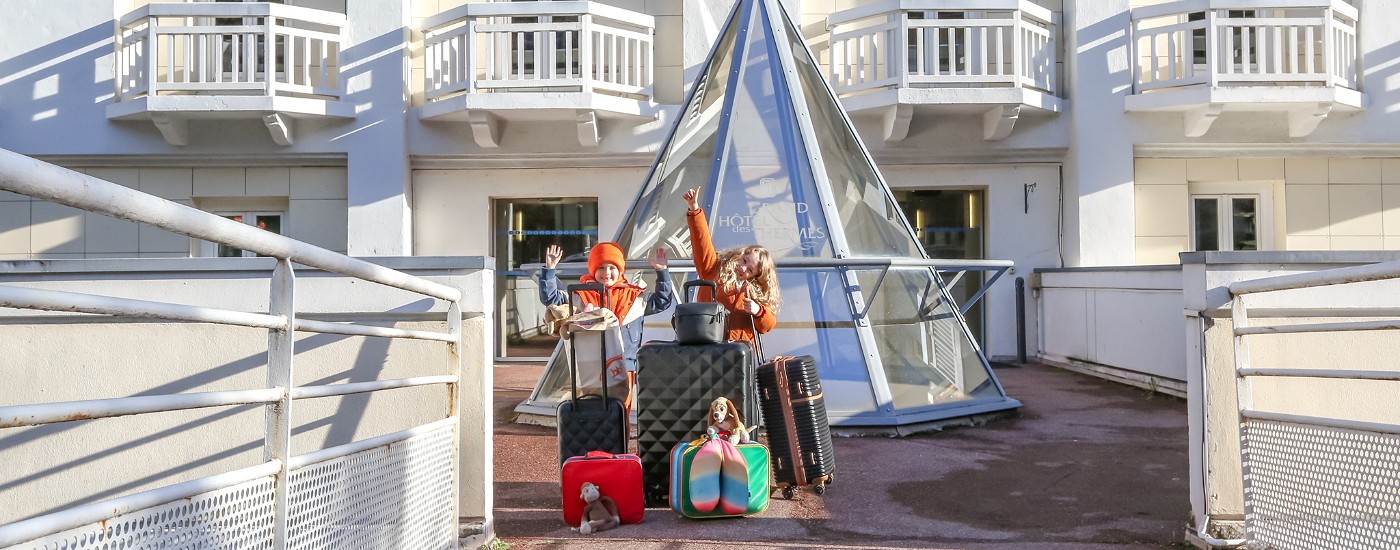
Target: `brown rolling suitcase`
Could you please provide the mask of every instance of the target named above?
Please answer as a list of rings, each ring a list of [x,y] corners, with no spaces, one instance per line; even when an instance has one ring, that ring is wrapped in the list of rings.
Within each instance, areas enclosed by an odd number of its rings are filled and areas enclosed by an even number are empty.
[[[815,360],[812,356],[779,356],[757,368],[755,376],[765,424],[765,430],[772,457],[772,468],[776,487],[781,489],[784,497],[791,499],[797,487],[811,486],[818,495],[825,493],[825,486],[833,481],[835,465],[834,452],[824,400]]]

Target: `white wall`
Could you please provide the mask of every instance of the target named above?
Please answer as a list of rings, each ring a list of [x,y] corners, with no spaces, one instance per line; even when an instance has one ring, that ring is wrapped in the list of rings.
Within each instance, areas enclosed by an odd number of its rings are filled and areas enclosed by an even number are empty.
[[[337,252],[346,253],[347,176],[344,166],[264,166],[254,167],[96,166],[71,168],[76,171],[164,198],[173,202],[211,212],[262,211],[284,211],[282,234]],[[0,259],[49,259],[190,257],[199,247],[187,237],[153,227],[35,199],[0,190]]]
[[[585,169],[414,170],[413,194],[415,214],[418,220],[414,234],[416,255],[493,255],[492,220],[492,202],[499,198],[564,197],[594,197],[598,199],[599,239],[613,240],[646,175],[646,168],[591,168]]]
[[[267,330],[193,324],[112,320],[108,317],[0,309],[0,335],[7,347],[0,360],[0,404],[12,405],[152,394],[266,388]],[[264,414],[261,406],[242,406],[82,421],[0,431],[0,524],[92,500],[109,498],[261,463]],[[7,285],[63,290],[257,312],[267,311],[269,258],[240,259],[102,260],[0,262],[0,281]],[[490,356],[492,272],[482,258],[385,258],[386,265],[463,290],[461,505],[463,517],[487,517],[491,504],[491,381]],[[435,386],[294,402],[293,455],[401,430],[444,417],[446,389]],[[299,386],[442,374],[447,368],[445,343],[298,333],[294,380]],[[304,269],[298,271],[297,314],[316,319],[443,331],[446,303],[408,292]]]
[[[1185,396],[1187,378],[1182,319],[1181,269],[1175,265],[1147,268],[1074,268],[1038,270],[1039,286],[1035,292],[1039,315],[1039,359],[1053,364],[1121,382]]]
[[[1400,250],[1400,158],[1293,157],[1289,158],[1137,158],[1135,165],[1135,192],[1137,204],[1136,255],[1137,264],[1176,263],[1178,253],[1188,250],[1189,198],[1190,193],[1246,192],[1268,191],[1272,197],[1271,244],[1266,250]]]

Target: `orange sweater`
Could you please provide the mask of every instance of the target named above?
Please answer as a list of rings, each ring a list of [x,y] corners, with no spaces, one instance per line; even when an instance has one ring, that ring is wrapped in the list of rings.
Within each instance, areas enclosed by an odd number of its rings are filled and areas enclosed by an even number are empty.
[[[754,328],[761,334],[769,332],[776,326],[776,315],[771,309],[761,303],[758,315],[751,315],[743,311],[745,295],[732,288],[719,288],[716,301],[724,305],[729,312],[726,325],[727,339],[732,340],[741,340],[754,343]],[[705,213],[701,210],[687,215],[694,262],[699,278],[711,281],[717,281],[720,267]],[[701,288],[698,300],[710,300],[708,289]]]

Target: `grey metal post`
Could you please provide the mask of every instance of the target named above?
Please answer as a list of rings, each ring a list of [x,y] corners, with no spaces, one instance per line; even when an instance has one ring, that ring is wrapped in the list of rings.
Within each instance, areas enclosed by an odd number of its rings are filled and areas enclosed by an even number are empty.
[[[1016,310],[1016,327],[1017,357],[1018,363],[1023,364],[1027,362],[1025,325],[1025,282],[1023,277],[1016,277],[1015,282]]]

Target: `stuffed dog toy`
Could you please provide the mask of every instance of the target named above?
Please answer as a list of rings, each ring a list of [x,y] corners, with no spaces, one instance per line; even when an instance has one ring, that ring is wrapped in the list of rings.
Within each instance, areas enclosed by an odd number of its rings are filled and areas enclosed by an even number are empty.
[[[582,520],[577,530],[582,534],[587,535],[613,528],[621,524],[616,503],[612,498],[601,494],[597,486],[590,482],[584,482],[581,487],[581,498],[587,503],[583,511]]]
[[[716,434],[727,437],[730,443],[735,444],[749,439],[749,433],[742,421],[738,408],[728,399],[724,397],[718,397],[712,401],[707,416],[707,434]]]

